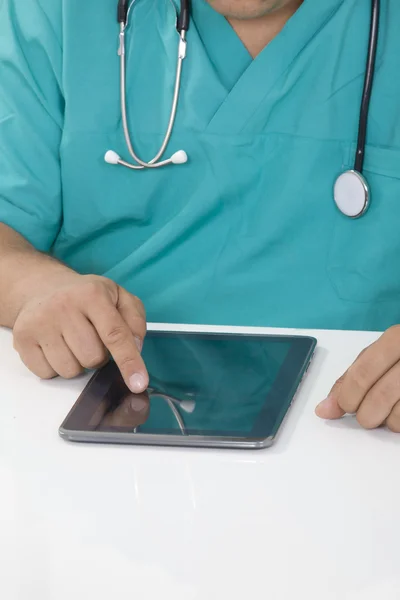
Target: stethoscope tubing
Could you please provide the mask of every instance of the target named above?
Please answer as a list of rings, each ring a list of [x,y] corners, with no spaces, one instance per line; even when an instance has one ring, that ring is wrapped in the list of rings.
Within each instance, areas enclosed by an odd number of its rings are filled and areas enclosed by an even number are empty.
[[[134,161],[134,165],[126,161],[113,151],[108,151],[105,156],[106,163],[121,165],[132,170],[139,170],[159,168],[173,164],[181,164],[186,163],[188,159],[186,154],[182,149],[166,160],[162,160],[172,135],[176,119],[180,93],[183,63],[187,53],[187,44],[186,35],[190,25],[190,12],[191,4],[190,0],[181,0],[176,25],[179,38],[175,81],[170,116],[166,132],[163,141],[159,150],[152,160],[144,161],[137,154],[134,149],[129,129],[127,112],[126,75],[127,70],[125,46],[125,35],[129,22],[130,14],[136,1],[118,0],[117,19],[120,25],[119,42],[120,70],[120,92],[122,121],[125,140],[129,153]],[[355,219],[365,214],[369,207],[371,195],[369,186],[363,171],[365,158],[368,128],[369,114],[376,70],[376,62],[380,30],[380,19],[381,5],[380,0],[371,0],[371,14],[366,67],[365,76],[362,94],[358,127],[357,143],[353,169],[341,174],[336,180],[334,187],[334,198],[337,206],[342,213],[348,217]]]
[[[369,111],[376,68],[376,61],[379,38],[380,14],[380,0],[372,0],[370,29],[367,61],[365,78],[361,104],[357,145],[354,170],[362,175],[365,156]]]
[[[190,0],[181,0],[180,11],[177,15],[176,26],[179,37],[175,81],[171,108],[169,120],[164,138],[160,148],[154,158],[149,161],[142,160],[134,150],[129,128],[127,112],[126,75],[127,71],[125,35],[129,24],[130,15],[136,0],[133,0],[128,6],[128,0],[118,0],[117,13],[117,19],[120,27],[119,38],[120,78],[120,98],[122,122],[125,140],[129,153],[135,162],[134,164],[124,161],[115,151],[108,151],[105,156],[105,161],[111,164],[118,164],[133,170],[155,169],[172,164],[182,164],[188,161],[185,151],[181,150],[172,155],[169,159],[161,160],[166,150],[171,138],[175,123],[179,101],[183,63],[187,53],[186,35],[190,24]]]

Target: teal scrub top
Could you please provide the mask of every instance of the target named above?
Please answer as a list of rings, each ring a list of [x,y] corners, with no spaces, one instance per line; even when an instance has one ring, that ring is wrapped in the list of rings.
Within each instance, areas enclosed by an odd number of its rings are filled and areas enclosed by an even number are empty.
[[[369,212],[356,222],[341,215],[333,203],[333,185],[338,174],[353,166],[370,22],[370,1],[353,0],[306,0],[280,33],[254,61],[226,20],[202,0],[194,0],[177,120],[167,155],[184,148],[190,159],[186,165],[136,172],[104,163],[104,153],[111,148],[129,160],[122,131],[119,95],[118,25],[116,21],[116,0],[0,0],[0,219],[18,231],[40,250],[50,252],[80,272],[107,275],[144,300],[150,321],[165,322],[382,330],[400,321],[400,40],[400,3],[396,0],[383,0],[377,67],[369,121],[365,174],[371,186],[372,202]],[[174,83],[178,37],[175,28],[175,9],[171,0],[135,0],[127,40],[127,82],[129,119],[134,145],[142,158],[151,159],[159,148],[167,126]]]

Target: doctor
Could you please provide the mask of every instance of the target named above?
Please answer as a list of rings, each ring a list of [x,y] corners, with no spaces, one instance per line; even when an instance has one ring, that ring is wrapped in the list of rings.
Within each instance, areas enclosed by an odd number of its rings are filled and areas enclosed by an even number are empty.
[[[190,28],[180,38],[181,83],[176,116],[164,158],[175,155],[177,164],[139,170],[123,167],[121,161],[138,166],[129,149],[145,164],[154,159],[166,136],[174,92],[179,37],[175,25],[180,3],[170,0],[137,0],[132,4],[126,28],[116,20],[116,0],[0,0],[0,324],[14,329],[15,346],[25,364],[41,378],[76,376],[82,368],[99,366],[112,353],[131,391],[140,392],[147,386],[147,373],[139,353],[147,324],[142,299],[150,321],[327,328],[387,330],[380,340],[363,353],[316,411],[323,418],[338,418],[346,412],[356,413],[361,426],[372,428],[384,424],[400,432],[400,47],[400,3],[396,0],[381,0],[379,35],[362,174],[370,186],[370,208],[357,220],[344,215],[334,203],[334,184],[340,174],[353,168],[370,35],[371,1],[363,0],[192,0]],[[120,48],[126,67],[126,123],[121,110]],[[129,130],[132,148],[126,147],[126,125]]]

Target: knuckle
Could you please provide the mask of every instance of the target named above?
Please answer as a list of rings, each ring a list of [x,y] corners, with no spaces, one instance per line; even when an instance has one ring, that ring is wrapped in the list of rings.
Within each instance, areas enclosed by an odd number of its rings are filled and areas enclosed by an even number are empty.
[[[352,385],[359,389],[359,390],[364,391],[369,388],[370,372],[370,368],[368,364],[360,363],[356,363],[352,366],[351,366],[348,372],[348,376],[352,383]]]
[[[367,394],[365,399],[369,406],[374,407],[381,413],[383,408],[387,412],[391,411],[398,398],[398,393],[393,384],[394,383],[391,378],[387,378],[387,380],[383,379]]]
[[[84,358],[81,363],[84,368],[89,369],[94,369],[102,365],[106,362],[107,358],[107,353],[104,351],[98,351],[100,352],[92,353],[91,355]]]
[[[386,415],[391,411],[394,401],[393,388],[388,384],[381,384],[381,385],[367,394],[357,414],[357,419],[360,425],[366,429],[373,429],[379,427],[385,419]]]
[[[81,291],[85,297],[91,300],[95,300],[98,296],[104,293],[104,287],[100,280],[90,280],[85,282],[83,286]]]
[[[35,338],[35,332],[42,326],[43,322],[43,317],[41,311],[33,313],[21,313],[18,317],[14,324],[13,331],[14,343],[23,344]]]
[[[70,293],[65,290],[57,290],[53,295],[51,299],[50,305],[51,309],[55,310],[57,313],[65,312],[71,304],[72,300]]]
[[[96,276],[97,277],[89,276],[83,276],[83,280],[79,290],[81,295],[83,292],[84,297],[94,301],[101,296],[108,295],[113,285],[116,285],[112,281],[102,277]]]
[[[392,407],[396,399],[397,401],[397,395],[393,386],[388,383],[382,383],[379,387],[375,392],[371,392],[371,397],[374,404],[379,405],[388,406]]]
[[[18,354],[23,355],[29,353],[31,349],[37,345],[37,336],[32,332],[27,329],[22,329],[18,330],[14,329],[13,334],[13,347]]]
[[[146,336],[147,330],[147,328],[146,321],[138,317],[133,320],[132,327],[133,331],[135,335],[142,339]]]
[[[136,309],[141,317],[145,320],[146,320],[146,312],[145,307],[142,301],[137,296],[133,296],[133,301],[136,308]]]
[[[136,362],[134,358],[130,356],[125,356],[117,360],[120,370],[129,373],[133,373],[135,370]]]
[[[117,346],[122,344],[126,342],[127,338],[127,331],[125,327],[121,325],[117,325],[108,330],[105,335],[105,342],[107,346]]]
[[[22,326],[19,323],[14,326],[13,333],[13,345],[14,349],[18,351],[20,350],[22,346],[26,345],[28,343],[29,337],[26,328]]]

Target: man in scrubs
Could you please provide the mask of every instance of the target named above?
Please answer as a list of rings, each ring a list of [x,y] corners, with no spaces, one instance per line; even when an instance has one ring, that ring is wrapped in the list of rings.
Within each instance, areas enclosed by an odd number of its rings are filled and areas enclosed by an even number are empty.
[[[361,425],[370,429],[383,423],[400,432],[400,115],[399,39],[400,7],[398,0],[382,0],[382,19],[366,151],[365,174],[373,191],[370,211],[356,222],[342,215],[333,204],[332,191],[336,176],[353,165],[370,24],[371,2],[356,0],[194,0],[176,124],[167,155],[184,148],[189,157],[188,164],[136,172],[104,163],[104,154],[110,147],[126,155],[119,104],[118,25],[115,18],[116,0],[0,0],[0,324],[14,329],[15,346],[25,364],[40,377],[74,377],[85,367],[97,367],[111,352],[132,392],[142,392],[149,378],[139,352],[146,329],[143,300],[149,321],[289,327],[387,330],[381,339],[363,353],[316,411],[324,419],[356,412]],[[159,148],[167,126],[174,83],[177,45],[174,1],[136,0],[126,38],[128,113],[134,144],[141,157],[150,160]]]

